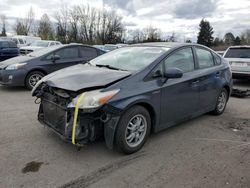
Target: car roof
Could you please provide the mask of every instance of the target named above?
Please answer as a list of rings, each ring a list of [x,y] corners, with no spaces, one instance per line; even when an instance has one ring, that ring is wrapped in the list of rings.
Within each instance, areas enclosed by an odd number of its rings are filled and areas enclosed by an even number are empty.
[[[171,42],[150,42],[146,43],[143,43],[133,44],[129,46],[144,46],[159,47],[165,47],[172,48],[184,46],[189,46],[191,45],[194,46],[192,45],[208,48],[206,47],[205,46],[193,43],[187,43]]]
[[[5,41],[9,42],[13,42],[11,39],[7,38],[0,38],[0,42]]]
[[[228,48],[250,48],[250,45],[242,45],[240,46],[231,46]]]

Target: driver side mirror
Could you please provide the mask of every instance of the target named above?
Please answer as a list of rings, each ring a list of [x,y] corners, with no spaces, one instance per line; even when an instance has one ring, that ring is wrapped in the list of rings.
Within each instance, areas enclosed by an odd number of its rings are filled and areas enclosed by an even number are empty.
[[[60,56],[58,55],[53,55],[51,58],[52,62],[54,62],[60,59]]]
[[[165,70],[164,75],[165,78],[167,79],[171,78],[169,79],[181,78],[183,75],[183,73],[180,69],[176,68],[169,68]]]

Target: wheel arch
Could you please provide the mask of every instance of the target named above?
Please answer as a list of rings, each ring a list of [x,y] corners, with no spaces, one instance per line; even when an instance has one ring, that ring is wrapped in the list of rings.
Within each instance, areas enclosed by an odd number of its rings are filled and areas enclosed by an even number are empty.
[[[27,77],[28,77],[30,73],[37,71],[41,72],[45,75],[49,74],[43,69],[39,68],[34,68],[36,69],[32,69],[28,71],[26,75],[24,80],[24,84],[26,84]]]

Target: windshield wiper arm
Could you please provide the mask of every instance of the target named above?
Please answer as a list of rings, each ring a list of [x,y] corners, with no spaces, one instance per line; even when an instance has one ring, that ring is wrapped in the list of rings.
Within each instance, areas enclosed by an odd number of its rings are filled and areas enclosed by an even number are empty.
[[[128,70],[117,68],[118,67],[114,67],[110,65],[100,64],[96,64],[97,67],[104,67],[110,69],[117,70],[126,71]]]

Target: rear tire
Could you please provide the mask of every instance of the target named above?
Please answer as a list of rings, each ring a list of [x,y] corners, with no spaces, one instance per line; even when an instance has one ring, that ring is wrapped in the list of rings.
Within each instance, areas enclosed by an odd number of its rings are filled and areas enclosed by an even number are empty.
[[[134,106],[125,112],[123,116],[122,116],[117,128],[115,138],[115,143],[118,150],[126,154],[130,154],[136,152],[142,148],[146,141],[150,133],[151,125],[151,120],[149,112],[143,107],[141,106]]]
[[[223,113],[225,110],[228,100],[229,95],[227,90],[224,88],[223,88],[218,97],[217,100],[215,109],[212,112],[212,114],[216,115],[220,115],[223,114]]]
[[[34,71],[30,73],[29,73],[27,77],[26,76],[25,85],[27,88],[27,89],[32,90],[33,88],[40,79],[45,76],[45,74],[39,71]]]

